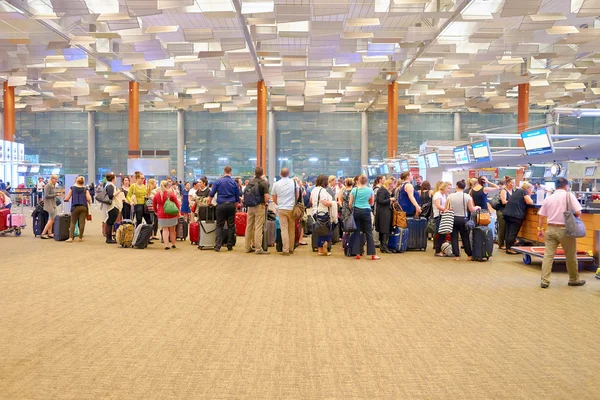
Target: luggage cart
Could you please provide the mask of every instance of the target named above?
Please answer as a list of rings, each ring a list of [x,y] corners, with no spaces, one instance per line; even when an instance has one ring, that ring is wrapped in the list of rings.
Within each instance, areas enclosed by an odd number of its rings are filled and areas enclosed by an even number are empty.
[[[22,230],[26,227],[25,219],[20,223],[13,226],[10,226],[8,222],[8,218],[10,215],[17,214],[12,211],[16,208],[21,209],[19,214],[24,216],[23,211],[23,204],[19,204],[21,205],[16,207],[14,202],[12,206],[9,210],[9,212],[5,217],[3,214],[2,218],[7,218],[6,225],[6,229],[0,231],[0,236],[4,236],[10,234],[14,234],[15,236],[19,236],[22,234]]]
[[[523,263],[526,265],[530,265],[534,257],[536,258],[543,259],[544,255],[545,247],[539,246],[514,246],[510,248],[518,253],[523,254]],[[588,263],[594,263],[594,257],[587,252],[583,251],[578,251],[577,253],[578,269],[583,269],[583,264]],[[566,258],[563,250],[560,246],[555,253],[554,262],[566,262]]]

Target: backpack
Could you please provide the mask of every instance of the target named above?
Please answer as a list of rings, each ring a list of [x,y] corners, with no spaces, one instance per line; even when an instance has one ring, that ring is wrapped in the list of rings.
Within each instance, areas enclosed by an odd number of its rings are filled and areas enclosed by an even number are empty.
[[[112,204],[112,202],[109,198],[107,191],[106,193],[106,188],[104,187],[99,186],[96,191],[95,199],[99,202],[105,204]]]
[[[116,232],[116,239],[117,243],[123,247],[132,247],[132,243],[134,234],[134,225],[130,222],[123,222],[119,227]]]
[[[244,200],[244,205],[247,207],[251,207],[258,206],[261,202],[260,190],[260,186],[258,182],[254,182],[250,181],[246,187],[243,194]]]

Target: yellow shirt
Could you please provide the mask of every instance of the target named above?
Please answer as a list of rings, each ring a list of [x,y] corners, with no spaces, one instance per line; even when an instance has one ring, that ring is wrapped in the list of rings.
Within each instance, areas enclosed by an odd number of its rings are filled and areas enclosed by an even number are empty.
[[[132,196],[135,196],[136,200],[135,204],[142,205],[144,204],[145,198],[147,192],[146,187],[145,185],[138,185],[137,183],[130,186],[128,192],[127,197],[127,201],[132,204]]]

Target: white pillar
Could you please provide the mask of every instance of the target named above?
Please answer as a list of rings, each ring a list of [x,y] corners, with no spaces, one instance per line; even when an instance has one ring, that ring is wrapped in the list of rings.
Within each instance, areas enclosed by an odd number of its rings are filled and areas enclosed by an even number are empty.
[[[461,117],[460,113],[456,112],[455,114],[454,112],[454,133],[453,137],[455,141],[460,141],[461,139]]]
[[[88,111],[88,158],[88,183],[96,182],[96,164],[95,155],[96,151],[95,146],[95,111]]]
[[[276,137],[275,120],[275,116],[273,111],[269,111],[268,114],[267,139],[267,171],[266,171],[268,179],[271,184],[273,183],[277,175],[276,152]]]
[[[184,110],[180,109],[177,112],[177,180],[182,182],[185,180],[184,161],[184,147],[185,143],[184,132],[184,116],[185,118]]]
[[[368,164],[368,119],[367,112],[363,111],[361,114],[361,166]]]

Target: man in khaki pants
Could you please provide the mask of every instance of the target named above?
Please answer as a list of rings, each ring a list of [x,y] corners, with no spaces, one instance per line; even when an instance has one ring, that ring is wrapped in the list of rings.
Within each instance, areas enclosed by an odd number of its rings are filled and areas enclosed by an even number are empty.
[[[248,208],[247,212],[248,216],[245,234],[245,249],[246,253],[254,252],[261,255],[268,254],[267,250],[262,248],[265,217],[269,199],[269,187],[268,183],[263,177],[264,172],[262,167],[256,167],[255,172],[255,177],[246,184],[244,195],[244,205]]]
[[[296,203],[298,197],[299,189],[294,180],[289,177],[290,172],[287,168],[283,168],[280,173],[281,179],[274,184],[272,190],[272,198],[278,209],[278,214],[280,222],[283,247],[282,255],[287,256],[294,253],[295,229],[295,219],[293,215],[293,209]]]
[[[583,286],[587,281],[579,279],[578,264],[576,256],[576,238],[567,236],[565,226],[564,212],[567,211],[567,204],[577,218],[581,215],[581,206],[573,194],[568,191],[568,180],[564,178],[558,178],[556,181],[556,189],[555,193],[546,198],[538,214],[539,218],[538,225],[538,237],[540,241],[545,241],[545,249],[542,267],[541,282],[541,288],[548,288],[550,283],[550,277],[556,251],[559,244],[561,245],[565,253],[567,268],[569,275],[568,286]],[[543,228],[547,221],[548,226],[545,233]]]

